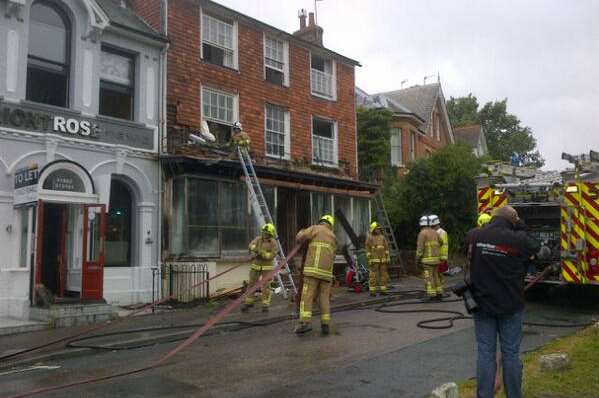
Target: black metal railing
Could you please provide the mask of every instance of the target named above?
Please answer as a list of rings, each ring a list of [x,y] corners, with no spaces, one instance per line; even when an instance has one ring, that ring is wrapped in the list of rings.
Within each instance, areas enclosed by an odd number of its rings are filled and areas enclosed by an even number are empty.
[[[193,305],[198,303],[207,301],[210,295],[209,276],[209,272],[206,264],[200,263],[165,263],[159,268],[157,267],[152,269],[152,303],[169,298],[162,304],[177,305]],[[153,305],[153,312],[154,312],[156,305]]]

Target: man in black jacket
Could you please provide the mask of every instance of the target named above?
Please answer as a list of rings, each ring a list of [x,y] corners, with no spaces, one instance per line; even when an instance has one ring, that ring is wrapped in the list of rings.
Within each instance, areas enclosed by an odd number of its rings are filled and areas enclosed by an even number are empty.
[[[496,343],[498,334],[501,346],[504,387],[508,398],[519,398],[523,395],[521,391],[522,377],[522,363],[519,356],[519,350],[521,341],[524,303],[524,280],[527,262],[539,251],[539,244],[526,233],[515,209],[508,206],[495,210],[490,224],[473,232],[469,238],[469,251],[471,255],[470,284],[475,298],[480,308],[474,315],[476,340],[478,349],[477,368],[477,398],[492,398],[496,368]]]

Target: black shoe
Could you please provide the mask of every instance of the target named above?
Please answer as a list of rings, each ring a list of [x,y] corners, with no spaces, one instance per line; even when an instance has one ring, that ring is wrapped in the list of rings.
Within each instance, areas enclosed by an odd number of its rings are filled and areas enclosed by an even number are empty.
[[[389,293],[385,290],[386,291],[382,291],[381,290],[380,295],[385,296],[389,295]]]
[[[306,323],[300,323],[296,329],[295,328],[295,333],[299,335],[301,335],[311,331],[312,329],[311,325]]]
[[[327,324],[322,324],[321,327],[321,334],[324,336],[329,335],[329,325]]]
[[[252,306],[253,308],[253,304],[244,304],[244,305],[241,309],[242,312],[247,313]]]
[[[262,308],[262,312],[264,313],[268,313],[269,311],[269,307],[267,306],[263,306]]]

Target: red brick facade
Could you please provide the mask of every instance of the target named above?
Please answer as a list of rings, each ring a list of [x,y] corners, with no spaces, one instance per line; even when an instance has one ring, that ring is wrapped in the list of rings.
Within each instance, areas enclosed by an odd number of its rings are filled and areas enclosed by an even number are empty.
[[[341,57],[330,56],[335,60],[337,81],[337,100],[329,101],[312,96],[310,86],[310,50],[292,38],[286,38],[289,43],[289,87],[284,87],[265,81],[263,59],[263,36],[265,32],[259,23],[250,23],[247,18],[238,18],[238,71],[202,61],[200,35],[200,9],[198,2],[187,0],[170,0],[169,4],[168,37],[170,41],[168,60],[168,91],[167,102],[172,110],[176,105],[176,117],[169,121],[169,127],[184,126],[199,128],[201,121],[201,87],[205,86],[236,94],[239,98],[239,118],[252,141],[252,151],[260,156],[265,154],[265,103],[286,107],[290,112],[291,161],[311,162],[312,157],[311,118],[315,116],[331,119],[337,122],[337,136],[339,167],[342,173],[357,180],[354,81],[354,64],[343,62]],[[134,0],[137,12],[156,28],[160,21],[159,0]]]

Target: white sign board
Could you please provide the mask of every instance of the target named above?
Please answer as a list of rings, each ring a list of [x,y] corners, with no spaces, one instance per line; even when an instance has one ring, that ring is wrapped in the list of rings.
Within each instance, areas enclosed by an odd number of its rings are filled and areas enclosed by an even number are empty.
[[[15,171],[14,184],[14,206],[37,202],[37,186],[39,173],[38,164],[33,164],[29,166]]]

